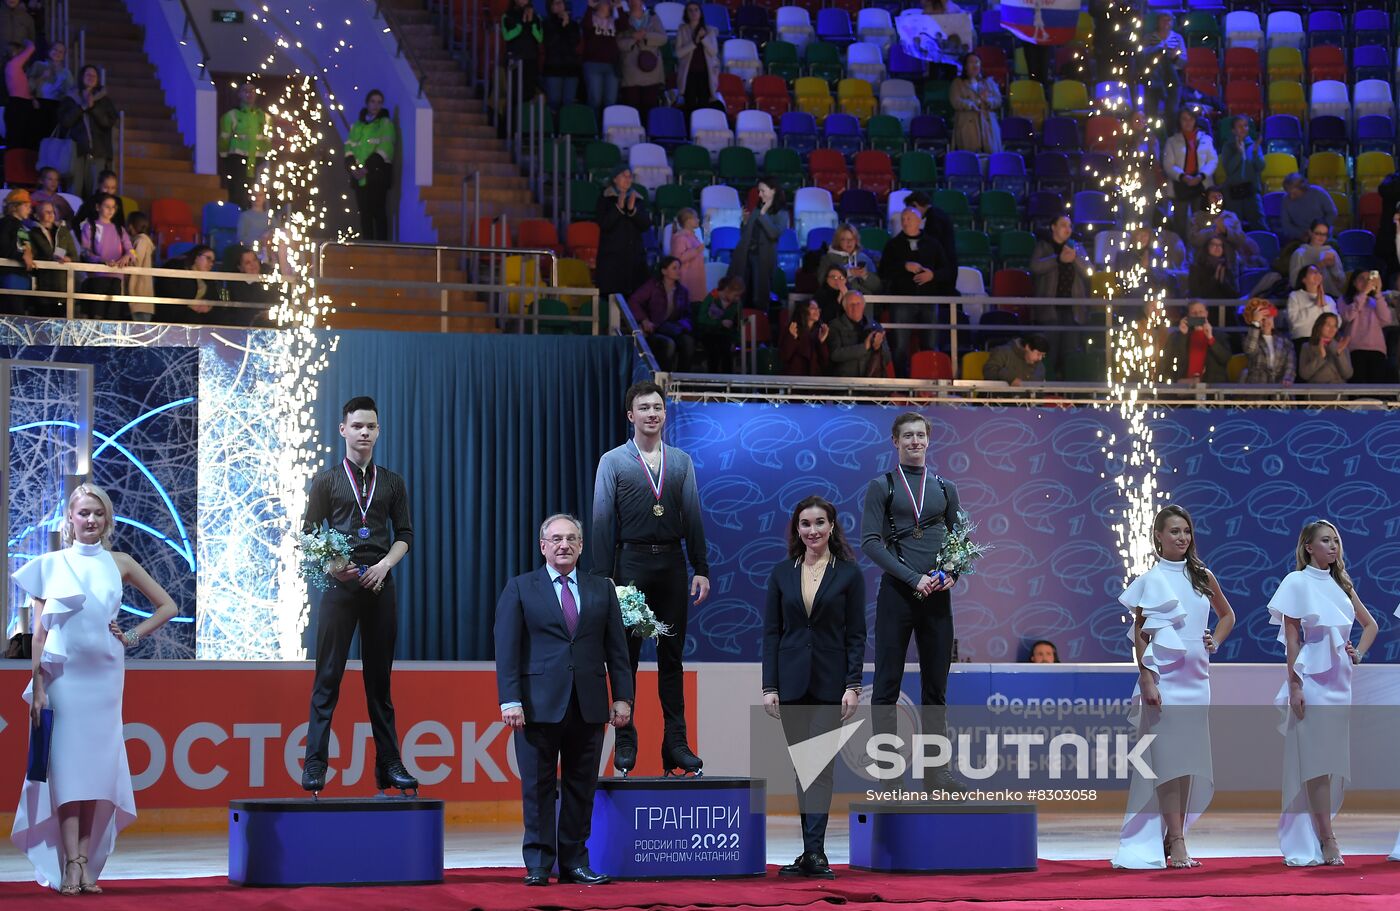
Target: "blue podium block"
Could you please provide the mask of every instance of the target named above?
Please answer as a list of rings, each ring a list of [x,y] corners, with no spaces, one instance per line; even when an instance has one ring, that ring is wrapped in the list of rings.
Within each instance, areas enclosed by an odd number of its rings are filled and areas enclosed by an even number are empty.
[[[594,803],[588,847],[592,869],[619,879],[722,878],[764,875],[766,868],[766,780],[749,778],[709,776],[697,778],[600,778]]]
[[[851,868],[878,872],[953,873],[1028,871],[1037,870],[1037,817],[1034,803],[966,803],[915,804],[897,807],[852,804],[850,811],[849,842]]]
[[[229,802],[229,881],[236,885],[261,886],[422,884],[443,882],[444,853],[444,806],[441,800],[384,798],[252,799]]]

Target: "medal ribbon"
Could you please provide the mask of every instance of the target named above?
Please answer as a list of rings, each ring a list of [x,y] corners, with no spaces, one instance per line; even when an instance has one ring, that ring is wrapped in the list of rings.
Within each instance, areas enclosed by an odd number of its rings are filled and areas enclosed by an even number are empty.
[[[362,492],[360,486],[356,481],[349,458],[343,460],[343,468],[350,483],[354,494],[356,505],[362,517],[362,527],[368,527],[367,516],[368,509],[372,501],[377,485],[377,467],[372,465],[370,473],[371,475],[368,495],[361,504]]]
[[[652,489],[655,500],[660,503],[664,486],[665,456],[664,443],[661,447],[660,467],[656,478],[654,480],[651,470],[642,456],[639,449],[636,450],[639,463],[642,467],[650,488]]]
[[[897,473],[908,495],[914,510],[914,525],[918,525],[922,515],[926,491],[926,484],[927,466],[922,470],[920,495],[916,500],[909,485],[902,466]]]

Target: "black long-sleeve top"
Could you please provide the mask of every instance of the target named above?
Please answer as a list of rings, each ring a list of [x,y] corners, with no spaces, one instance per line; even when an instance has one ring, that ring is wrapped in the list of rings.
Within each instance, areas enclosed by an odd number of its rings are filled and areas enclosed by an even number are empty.
[[[890,238],[881,256],[879,267],[879,276],[883,286],[883,293],[904,296],[917,295],[932,296],[938,294],[939,274],[946,264],[942,246],[935,238],[923,233],[914,237],[901,233]],[[906,265],[911,262],[918,263],[931,271],[934,276],[933,280],[921,286],[915,283],[913,274],[906,270]]]
[[[363,470],[348,460],[343,459],[318,473],[312,480],[302,530],[310,532],[325,523],[350,537],[352,544],[352,561],[358,565],[372,565],[387,555],[392,543],[400,541],[411,547],[413,536],[405,481],[400,475],[372,462]],[[366,514],[370,537],[363,539],[358,536],[362,521],[355,490],[346,474],[344,465],[348,465],[363,496],[373,483],[375,489]]]
[[[885,474],[873,479],[866,488],[861,529],[861,548],[863,553],[885,573],[912,587],[934,568],[935,560],[956,517],[959,507],[957,490],[952,482],[944,479],[941,486],[935,472],[930,468],[927,472],[923,508],[919,517],[914,516],[914,506],[898,477],[893,478],[893,499]],[[943,520],[924,527],[921,538],[905,533],[896,546],[892,539],[890,524],[891,512],[894,518],[894,527],[900,532],[911,530],[917,520],[941,515]],[[900,465],[897,470],[902,471],[914,496],[918,498],[923,469]]]
[[[664,444],[665,467],[661,503],[664,515],[653,514],[657,502],[634,442],[630,441],[602,455],[597,469],[594,498],[590,547],[593,554],[592,572],[603,575],[614,576],[618,549],[624,544],[674,545],[684,541],[686,555],[695,574],[708,577],[709,573],[702,513],[693,463],[683,450]]]

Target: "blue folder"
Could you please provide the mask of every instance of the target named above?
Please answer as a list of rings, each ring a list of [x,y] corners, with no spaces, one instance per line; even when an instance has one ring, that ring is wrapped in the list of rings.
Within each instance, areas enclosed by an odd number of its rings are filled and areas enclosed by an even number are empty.
[[[26,780],[46,783],[49,757],[53,726],[53,709],[45,708],[40,711],[39,724],[31,726]]]

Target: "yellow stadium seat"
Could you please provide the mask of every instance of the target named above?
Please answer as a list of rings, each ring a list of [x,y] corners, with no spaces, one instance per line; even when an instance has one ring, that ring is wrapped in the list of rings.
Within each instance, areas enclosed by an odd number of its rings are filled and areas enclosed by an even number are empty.
[[[1353,213],[1352,200],[1349,193],[1328,190],[1338,211],[1337,217],[1333,225],[1333,235],[1353,227]]]
[[[1094,19],[1088,12],[1080,11],[1076,32],[1075,41],[1085,45],[1091,45],[1094,33]]]
[[[536,257],[525,257],[517,255],[511,255],[504,258],[504,284],[511,286],[531,286],[539,283],[542,291],[547,289],[547,283],[536,267]],[[516,314],[529,311],[535,300],[535,294],[521,292],[510,292],[507,297],[507,311]]]
[[[962,358],[960,378],[964,380],[985,380],[984,367],[989,358],[989,351],[971,351],[964,354]]]
[[[1346,195],[1350,190],[1346,159],[1338,152],[1315,152],[1309,157],[1306,177],[1310,182],[1316,184],[1329,191]]]
[[[1078,80],[1063,79],[1053,82],[1051,106],[1053,112],[1057,115],[1074,117],[1083,119],[1089,116],[1092,107],[1086,85]]]
[[[588,264],[581,259],[571,258],[564,258],[559,261],[559,276],[557,284],[559,287],[574,288],[586,288],[595,287]],[[559,295],[558,299],[564,302],[572,315],[578,315],[590,305],[590,298],[578,295]]]
[[[834,103],[827,81],[818,77],[799,77],[794,84],[794,93],[798,110],[812,115],[820,126],[828,115],[833,111]]]
[[[1296,157],[1289,153],[1270,153],[1265,156],[1265,166],[1262,177],[1265,192],[1272,192],[1281,190],[1283,181],[1288,175],[1298,171],[1299,167]]]
[[[1269,81],[1289,81],[1301,83],[1303,76],[1303,59],[1301,50],[1293,47],[1274,47],[1269,49],[1267,57],[1267,72]]]
[[[1279,80],[1268,83],[1268,110],[1270,114],[1283,114],[1292,115],[1299,118],[1300,122],[1307,123],[1307,106],[1301,82]]]
[[[1396,164],[1392,156],[1388,153],[1377,151],[1368,151],[1357,157],[1355,164],[1356,181],[1358,195],[1376,191],[1381,181],[1396,170]]]
[[[1038,130],[1041,126],[1048,111],[1048,107],[1042,83],[1030,80],[1017,80],[1010,83],[1009,91],[1011,114],[1028,118]]]
[[[1248,362],[1248,356],[1244,354],[1236,354],[1231,356],[1227,364],[1227,379],[1229,383],[1238,383],[1247,366]]]
[[[1117,289],[1116,278],[1114,273],[1106,271],[1097,271],[1091,274],[1090,288],[1092,297],[1102,299],[1108,299],[1114,296]]]
[[[876,111],[876,102],[871,83],[863,79],[855,78],[843,78],[838,83],[837,104],[841,111],[857,117],[862,126]]]

